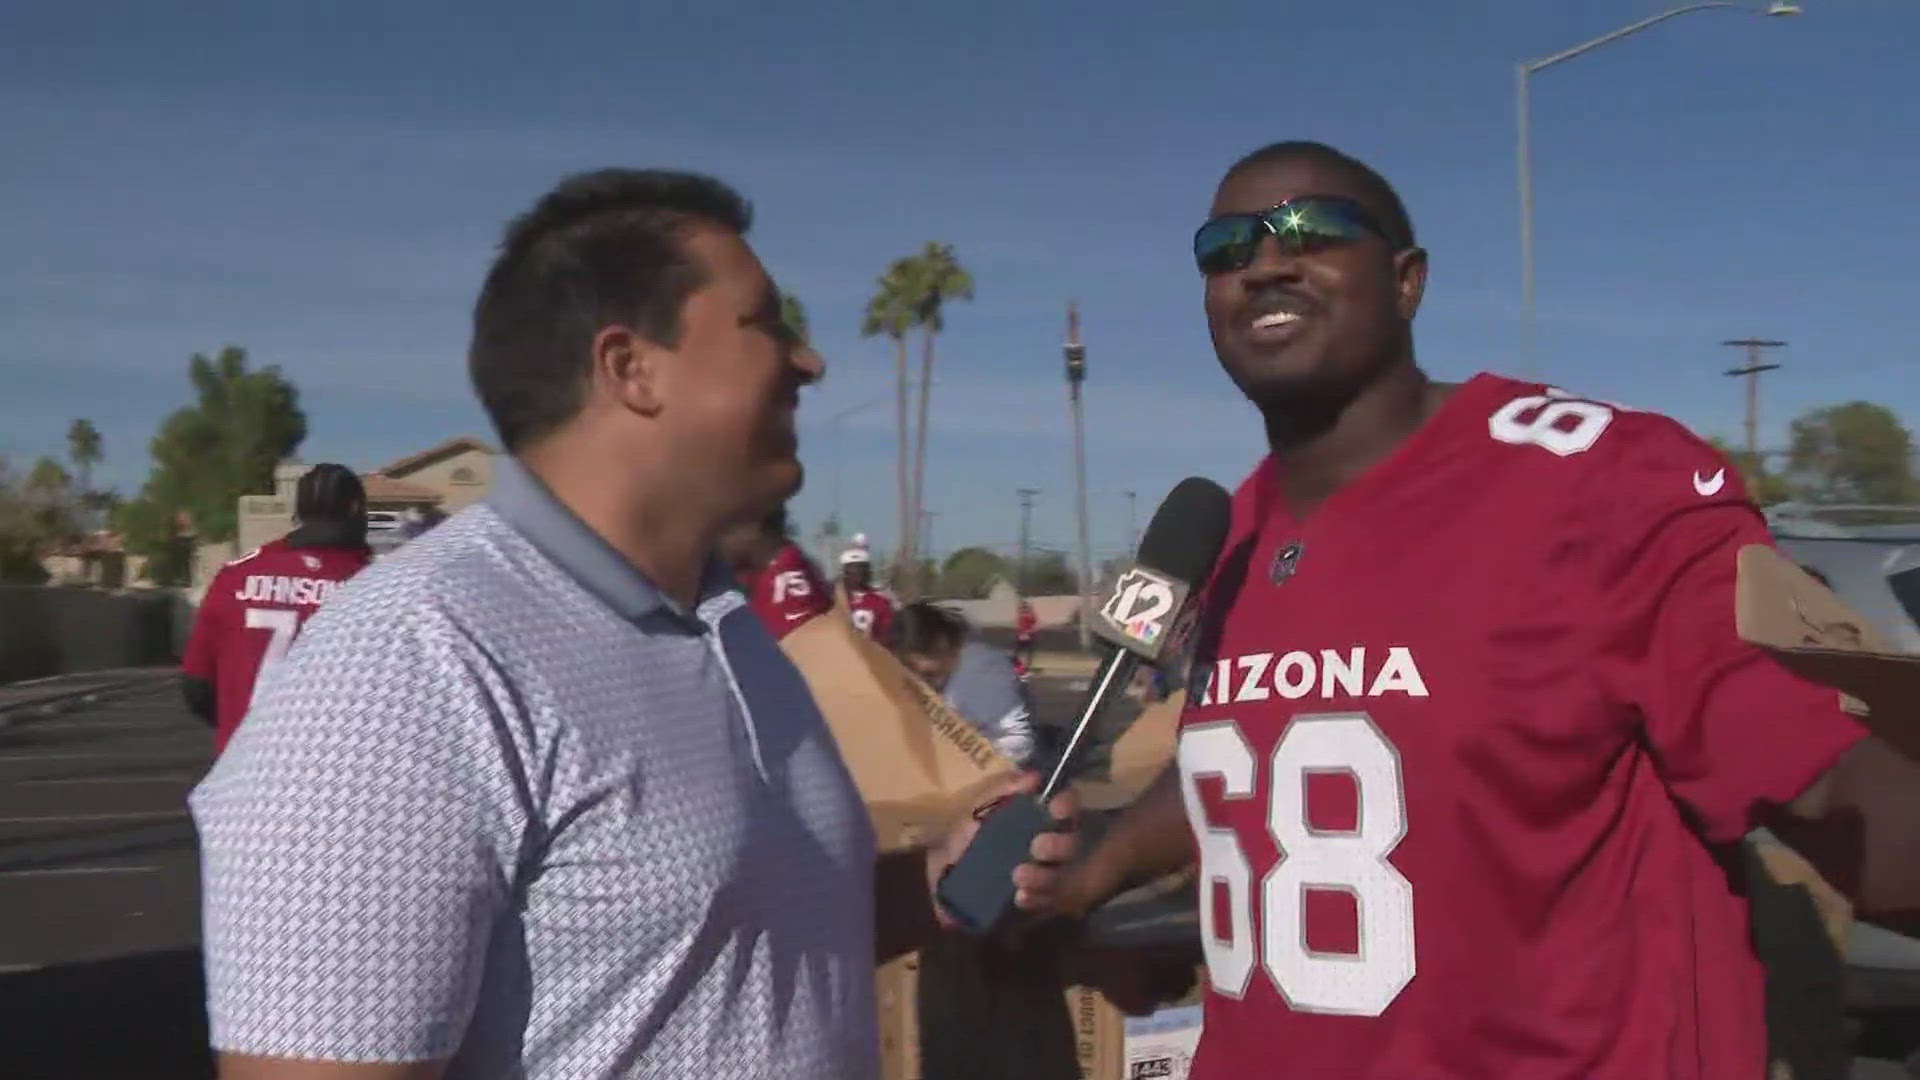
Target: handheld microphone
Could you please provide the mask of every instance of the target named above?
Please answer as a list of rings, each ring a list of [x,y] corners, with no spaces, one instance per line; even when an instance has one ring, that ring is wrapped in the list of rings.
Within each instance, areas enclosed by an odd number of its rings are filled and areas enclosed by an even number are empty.
[[[1108,645],[1063,752],[1041,791],[1032,797],[1014,796],[983,819],[971,845],[940,879],[936,893],[941,906],[966,929],[984,933],[1000,921],[1013,904],[1012,870],[1029,860],[1032,839],[1054,823],[1046,804],[1075,775],[1089,733],[1105,708],[1124,691],[1141,661],[1159,660],[1192,593],[1205,579],[1224,543],[1230,520],[1231,499],[1220,486],[1205,478],[1191,477],[1178,484],[1158,508],[1143,537],[1135,564],[1117,578],[1110,594],[1092,617],[1095,631]]]

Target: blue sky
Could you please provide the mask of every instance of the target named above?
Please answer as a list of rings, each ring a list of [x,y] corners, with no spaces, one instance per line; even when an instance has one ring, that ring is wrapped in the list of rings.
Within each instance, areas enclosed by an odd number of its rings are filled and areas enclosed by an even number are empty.
[[[1434,264],[1417,340],[1426,366],[1443,376],[1525,368],[1519,350],[1512,61],[1547,54],[1662,7],[1649,0],[1289,3],[555,3],[306,3],[83,5],[5,0],[0,23],[0,456],[58,451],[69,419],[90,416],[106,434],[106,481],[137,487],[155,424],[187,399],[186,357],[236,342],[299,384],[312,429],[302,455],[371,466],[457,433],[488,433],[463,379],[467,310],[502,222],[565,172],[610,164],[692,167],[728,178],[757,203],[756,248],[808,308],[831,374],[802,407],[809,482],[795,509],[810,528],[839,496],[843,519],[885,543],[892,533],[892,413],[885,404],[831,418],[890,392],[887,345],[858,337],[859,312],[885,262],[933,238],[952,243],[978,280],[978,300],[950,311],[936,378],[928,486],[937,548],[1015,540],[1018,486],[1042,488],[1033,528],[1040,542],[1071,542],[1071,462],[1058,348],[1066,300],[1079,300],[1087,344],[1091,511],[1097,550],[1125,543],[1125,489],[1139,491],[1141,525],[1159,496],[1188,472],[1233,482],[1260,451],[1258,424],[1211,359],[1186,246],[1221,170],[1243,151],[1278,138],[1321,138],[1370,160],[1402,189]],[[1915,0],[1811,0],[1795,20],[1713,11],[1683,17],[1538,75],[1533,96],[1541,375],[1570,388],[1674,414],[1704,433],[1738,435],[1742,402],[1720,339],[1760,334],[1789,341],[1764,396],[1763,444],[1779,445],[1792,412],[1857,397],[1880,401],[1920,424],[1911,318],[1920,217],[1911,200],[1920,112],[1909,73],[1920,17]]]

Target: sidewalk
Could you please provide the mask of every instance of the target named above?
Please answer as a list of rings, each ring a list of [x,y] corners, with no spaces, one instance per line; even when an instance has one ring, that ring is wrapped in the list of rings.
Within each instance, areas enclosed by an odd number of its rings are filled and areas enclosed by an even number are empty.
[[[67,674],[0,685],[0,726],[4,726],[8,719],[22,713],[90,703],[104,698],[161,684],[177,676],[177,668],[170,666],[126,668]]]

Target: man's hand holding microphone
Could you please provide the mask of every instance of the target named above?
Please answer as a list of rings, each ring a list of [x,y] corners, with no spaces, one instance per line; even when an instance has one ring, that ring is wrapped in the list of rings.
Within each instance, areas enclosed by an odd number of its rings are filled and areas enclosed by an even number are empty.
[[[1088,858],[1076,862],[1075,801],[1068,785],[1083,763],[1090,731],[1107,704],[1122,696],[1140,662],[1159,659],[1190,596],[1204,584],[1229,528],[1230,498],[1216,483],[1192,477],[1177,485],[1157,511],[1142,540],[1135,565],[1120,576],[1093,620],[1096,632],[1108,646],[1060,759],[1045,780],[1037,772],[1010,779],[969,821],[961,823],[929,856],[928,867],[937,916],[946,927],[985,935],[1013,919],[1016,911],[1030,918],[1057,916],[1079,917],[1135,881],[1141,870],[1176,870],[1190,857],[1174,769],[1157,779]]]

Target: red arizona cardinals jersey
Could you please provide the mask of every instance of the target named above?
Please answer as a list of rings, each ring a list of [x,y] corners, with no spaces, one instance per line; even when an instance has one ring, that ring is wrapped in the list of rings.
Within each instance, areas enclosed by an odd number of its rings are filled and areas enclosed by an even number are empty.
[[[1771,539],[1728,462],[1672,420],[1483,373],[1468,382],[1388,457],[1296,521],[1279,498],[1286,479],[1269,458],[1236,493],[1229,544],[1203,596],[1190,701],[1176,753],[1202,870],[1201,916],[1210,983],[1193,1078],[1715,1080],[1765,1073],[1761,972],[1749,946],[1746,902],[1716,856],[1750,829],[1763,806],[1791,801],[1862,734],[1830,691],[1802,681],[1735,637],[1736,551]]]
[[[1037,628],[1037,616],[1033,609],[1026,601],[1022,600],[1018,605],[1016,621],[1016,640],[1025,641],[1030,640],[1034,635]]]
[[[886,594],[876,589],[848,590],[847,599],[849,616],[855,627],[872,639],[883,642],[887,641],[891,634],[891,625],[895,610],[893,603]]]
[[[818,571],[798,546],[790,541],[748,582],[748,595],[752,607],[777,640],[807,620],[830,609],[832,604],[831,593]]]
[[[213,742],[218,755],[248,710],[260,673],[283,656],[306,620],[337,586],[368,565],[372,553],[365,546],[291,545],[279,538],[218,570],[200,605],[182,663],[183,673],[214,685],[216,722]]]

